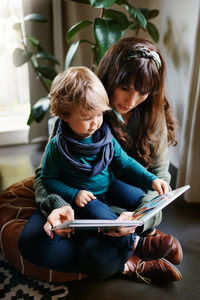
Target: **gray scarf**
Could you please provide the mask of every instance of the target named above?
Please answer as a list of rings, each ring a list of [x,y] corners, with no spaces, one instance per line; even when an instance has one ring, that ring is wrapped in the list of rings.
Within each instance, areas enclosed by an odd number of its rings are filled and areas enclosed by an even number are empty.
[[[112,160],[114,154],[113,143],[113,136],[108,125],[104,122],[100,128],[93,134],[93,142],[90,144],[85,144],[81,143],[72,136],[74,136],[73,132],[67,123],[62,120],[60,120],[57,132],[57,144],[59,149],[66,159],[69,164],[77,171],[83,175],[87,177],[91,177],[95,176],[100,173],[109,165]],[[74,156],[74,154],[85,155],[87,156],[98,155],[92,165],[85,164],[77,160]]]

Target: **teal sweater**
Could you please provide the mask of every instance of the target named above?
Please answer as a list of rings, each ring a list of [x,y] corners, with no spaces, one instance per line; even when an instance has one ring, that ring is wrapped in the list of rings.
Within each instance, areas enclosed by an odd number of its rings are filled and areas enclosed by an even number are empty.
[[[47,146],[41,173],[41,178],[44,186],[49,193],[54,193],[59,195],[71,205],[75,203],[75,200],[80,190],[86,190],[92,192],[95,196],[104,193],[108,190],[114,179],[114,175],[111,169],[120,169],[124,175],[128,174],[132,184],[143,188],[152,190],[152,183],[157,177],[148,171],[140,164],[132,158],[128,156],[124,150],[121,147],[115,138],[113,136],[113,141],[114,155],[111,164],[104,169],[101,173],[95,176],[89,177],[84,176],[72,168],[58,148],[56,138],[57,137],[53,137]],[[76,159],[87,164],[91,164],[96,159],[96,155],[90,156],[84,156],[76,155]],[[92,143],[92,137],[79,140],[79,142],[86,144]]]

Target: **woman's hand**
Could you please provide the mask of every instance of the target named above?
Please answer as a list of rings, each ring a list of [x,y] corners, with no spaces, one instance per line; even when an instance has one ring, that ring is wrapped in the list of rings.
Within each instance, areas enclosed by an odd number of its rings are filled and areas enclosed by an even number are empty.
[[[84,207],[87,203],[94,199],[95,199],[97,198],[93,195],[94,194],[90,192],[85,190],[80,190],[80,191],[77,196],[75,201],[76,205],[80,207]]]
[[[152,188],[156,191],[157,191],[160,196],[168,192],[169,190],[169,189],[168,185],[166,181],[162,179],[155,179],[152,184]]]
[[[133,227],[127,227],[123,226],[125,227],[119,227],[116,229],[111,229],[107,232],[103,232],[103,233],[114,237],[118,237],[128,235],[134,233],[136,228],[135,226]],[[131,221],[132,219],[133,212],[124,212],[115,220],[118,221]]]
[[[47,221],[43,227],[45,231],[50,237],[51,238],[53,238],[53,231],[51,231],[51,229],[63,223],[64,222],[69,222],[74,220],[74,210],[69,206],[63,206],[59,208],[53,210],[47,218]],[[61,235],[70,237],[72,230],[71,228],[68,228],[64,229],[60,229],[55,231],[56,233]]]

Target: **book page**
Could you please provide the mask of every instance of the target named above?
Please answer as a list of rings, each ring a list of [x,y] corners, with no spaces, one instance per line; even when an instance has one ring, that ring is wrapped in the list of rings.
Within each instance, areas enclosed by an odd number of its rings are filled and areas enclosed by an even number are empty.
[[[159,211],[169,204],[177,198],[188,189],[191,187],[188,185],[186,185],[175,190],[168,192],[168,193],[161,196],[158,196],[149,201],[148,203],[140,208],[135,210],[132,217],[132,220],[139,220],[145,222]]]

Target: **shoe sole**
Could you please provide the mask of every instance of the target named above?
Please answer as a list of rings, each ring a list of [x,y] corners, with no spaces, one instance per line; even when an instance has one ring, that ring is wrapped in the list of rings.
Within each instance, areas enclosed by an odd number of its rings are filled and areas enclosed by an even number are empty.
[[[178,281],[182,278],[182,274],[180,272],[171,262],[164,258],[162,258],[160,259],[164,261],[171,266],[175,271],[177,274],[177,276],[175,276],[173,281]]]

